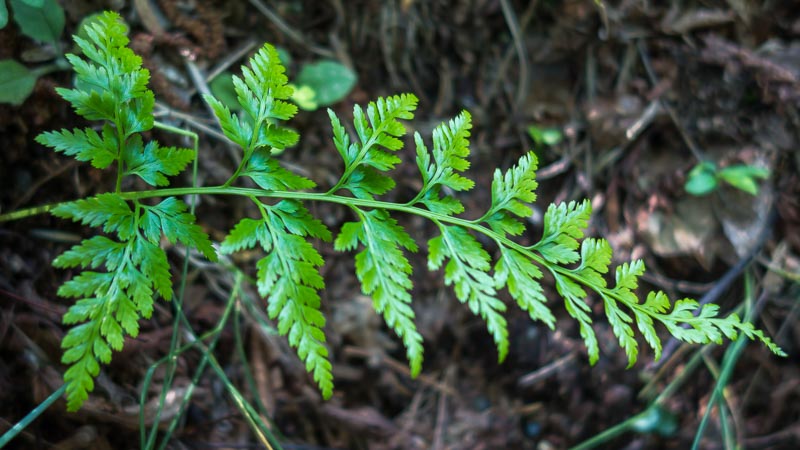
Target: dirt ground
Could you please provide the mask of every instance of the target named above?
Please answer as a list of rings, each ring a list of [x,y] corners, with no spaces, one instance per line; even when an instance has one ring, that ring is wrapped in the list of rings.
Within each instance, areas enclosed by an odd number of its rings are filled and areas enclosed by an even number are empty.
[[[540,159],[539,199],[523,240],[534,243],[541,230],[541,215],[550,202],[589,198],[595,210],[588,234],[609,239],[618,263],[641,257],[649,267],[644,288],[664,289],[673,298],[709,296],[727,312],[745,303],[745,277],[750,278],[756,321],[790,356],[780,359],[755,342],[745,346],[723,394],[725,409],[714,408],[699,448],[732,448],[731,435],[740,449],[800,449],[800,282],[800,9],[792,1],[535,1],[491,0],[287,1],[79,0],[64,2],[67,18],[64,44],[86,14],[115,7],[132,27],[131,40],[153,73],[152,87],[165,113],[160,120],[200,131],[200,182],[208,186],[224,182],[234,165],[228,146],[193,125],[215,126],[187,69],[187,58],[204,73],[217,68],[237,69],[262,41],[282,47],[291,55],[290,78],[311,60],[334,59],[352,67],[359,77],[353,92],[332,107],[340,117],[352,117],[352,107],[382,96],[411,91],[421,99],[412,128],[428,138],[434,126],[466,109],[473,115],[471,176],[477,187],[462,199],[468,211],[482,211],[489,202],[493,168],[507,168],[534,146]],[[550,279],[544,284],[558,321],[554,333],[508,302],[511,351],[502,365],[483,323],[458,302],[440,274],[427,272],[424,251],[412,256],[416,321],[426,341],[422,376],[411,380],[400,340],[379,320],[353,274],[353,256],[319,242],[327,288],[322,296],[336,384],[334,398],[324,402],[291,347],[247,310],[222,332],[214,354],[226,375],[259,412],[285,449],[556,449],[572,447],[659,403],[658,432],[628,430],[597,448],[630,449],[689,449],[707,409],[727,346],[680,346],[655,365],[648,350],[631,370],[604,317],[602,303],[591,298],[601,350],[600,363],[590,366],[576,323],[566,314]],[[46,215],[0,224],[0,432],[10,428],[61,385],[60,341],[66,331],[60,320],[69,303],[55,292],[71,274],[51,267],[53,258],[93,231]],[[69,414],[59,400],[7,447],[25,449],[141,449],[138,401],[147,370],[168,351],[175,308],[164,302],[102,372],[93,396],[81,412]],[[33,142],[39,132],[84,124],[53,89],[71,84],[71,73],[57,72],[40,79],[32,96],[19,108],[0,104],[0,212],[73,199],[109,190],[114,176],[69,160]],[[207,368],[166,449],[263,448],[215,373]],[[299,144],[279,157],[326,188],[341,171],[325,109],[301,112],[290,124],[303,136]],[[222,314],[232,285],[231,271],[190,261],[182,307],[197,334],[210,330]],[[722,167],[743,163],[771,170],[755,196],[724,186],[708,196],[687,195],[683,184],[701,157]],[[227,198],[200,199],[198,222],[218,241],[245,213],[245,203]],[[0,32],[0,58],[23,58],[38,47],[11,24]],[[410,139],[401,155],[406,165],[394,174],[399,187],[386,198],[402,200],[419,187]],[[181,396],[202,356],[189,351],[180,356],[169,393]],[[335,230],[350,217],[343,209],[320,204],[314,212]],[[528,134],[529,126],[562,131],[561,143],[537,146]],[[422,243],[432,230],[408,216],[400,221]],[[157,398],[166,380],[161,365],[150,380],[148,400]],[[256,254],[242,254],[233,261],[252,276]],[[173,274],[179,277],[184,252],[172,247]],[[254,287],[245,282],[242,292],[263,311]],[[162,432],[167,426],[177,405],[162,410]],[[161,142],[185,146],[179,138],[158,132]],[[154,403],[144,406],[148,431],[153,424]]]

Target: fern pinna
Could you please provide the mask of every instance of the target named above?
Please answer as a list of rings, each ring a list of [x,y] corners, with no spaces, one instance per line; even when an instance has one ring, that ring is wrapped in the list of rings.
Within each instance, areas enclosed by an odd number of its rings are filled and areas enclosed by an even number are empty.
[[[719,342],[740,333],[763,342],[775,353],[783,353],[767,336],[735,315],[718,317],[718,307],[686,299],[671,304],[663,292],[650,293],[642,303],[635,293],[645,265],[639,260],[616,267],[613,287],[606,283],[612,251],[606,240],[583,237],[592,210],[588,201],[551,205],[545,214],[543,235],[537,243],[525,246],[513,239],[526,229],[522,220],[531,214],[529,204],[535,201],[537,157],[529,152],[506,172],[496,171],[491,187],[492,201],[484,215],[472,221],[459,216],[465,209],[454,193],[471,190],[475,183],[463,175],[468,166],[471,115],[465,112],[435,128],[429,149],[421,135],[415,132],[416,160],[423,184],[419,193],[405,204],[379,200],[396,185],[387,173],[397,166],[406,130],[402,122],[412,119],[418,98],[410,94],[381,98],[365,107],[354,106],[351,136],[337,116],[329,110],[334,144],[345,166],[337,182],[327,191],[314,191],[316,183],[281,166],[271,152],[294,145],[300,136],[281,124],[295,115],[298,109],[288,101],[292,92],[275,48],[264,44],[233,82],[243,112],[238,115],[212,96],[205,95],[226,137],[243,150],[241,163],[223,186],[168,188],[168,176],[177,175],[197,156],[195,150],[159,146],[142,135],[153,127],[154,94],[147,88],[149,74],[127,44],[126,27],[115,13],[105,13],[86,29],[87,39],[74,38],[86,58],[67,56],[76,73],[75,88],[58,90],[81,117],[101,122],[103,127],[49,132],[38,136],[38,142],[99,168],[117,166],[115,191],[56,206],[52,214],[101,228],[104,234],[83,241],[54,260],[55,267],[83,269],[59,288],[59,295],[78,299],[63,319],[72,326],[62,342],[69,410],[77,410],[88,396],[102,363],[109,363],[113,350],[121,350],[126,336],[137,336],[139,319],[151,316],[155,296],[169,301],[173,294],[168,259],[159,244],[162,237],[198,250],[212,261],[218,252],[180,197],[187,195],[237,195],[250,199],[260,214],[240,219],[217,248],[223,254],[259,247],[265,256],[256,263],[258,292],[268,299],[268,314],[293,346],[327,399],[333,393],[333,379],[319,292],[326,285],[319,269],[325,261],[308,239],[332,240],[337,251],[355,251],[356,276],[389,327],[402,339],[413,376],[422,370],[423,346],[412,306],[412,268],[406,253],[419,251],[419,245],[392,215],[413,214],[431,221],[439,232],[426,243],[429,270],[444,269],[444,282],[454,288],[456,298],[484,321],[497,346],[501,362],[510,348],[501,292],[503,288],[530,317],[554,329],[555,320],[540,282],[545,272],[551,276],[569,314],[578,321],[592,364],[600,354],[586,292],[595,292],[631,365],[636,361],[638,345],[634,325],[659,358],[661,346],[654,324],[660,323],[676,338],[695,343]],[[308,211],[307,202],[332,202],[351,209],[353,221],[344,224],[336,236]],[[122,179],[134,175],[157,189],[122,192]],[[494,243],[494,257],[477,238],[477,234]],[[237,187],[241,177],[250,178],[259,188]]]

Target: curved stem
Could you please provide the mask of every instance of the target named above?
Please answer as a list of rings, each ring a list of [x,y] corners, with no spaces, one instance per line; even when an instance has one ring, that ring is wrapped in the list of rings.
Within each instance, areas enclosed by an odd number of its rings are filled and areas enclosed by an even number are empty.
[[[27,427],[66,392],[66,384],[64,384],[41,403],[10,429],[0,436],[0,448],[2,448]]]

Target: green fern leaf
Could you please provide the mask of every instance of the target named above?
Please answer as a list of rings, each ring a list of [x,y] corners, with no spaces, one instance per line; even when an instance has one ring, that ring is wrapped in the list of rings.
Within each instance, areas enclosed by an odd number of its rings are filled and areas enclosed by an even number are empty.
[[[43,145],[50,147],[69,156],[73,156],[80,161],[90,161],[92,166],[99,169],[106,168],[116,161],[118,144],[116,134],[107,126],[102,129],[102,135],[91,129],[83,130],[75,129],[71,132],[65,129],[59,131],[45,132],[36,137],[36,141]]]
[[[579,246],[578,240],[584,237],[584,230],[588,225],[588,221],[591,215],[591,205],[587,199],[580,203],[572,201],[568,204],[562,203],[557,205],[551,204],[544,216],[543,236],[540,241],[531,247],[537,251],[549,262],[556,264],[573,263],[579,260],[579,256],[576,250]]]
[[[220,245],[220,251],[224,254],[231,254],[243,250],[253,248],[258,243],[263,248],[272,248],[272,240],[267,228],[263,226],[263,221],[249,218],[242,218],[228,234]]]
[[[248,122],[240,120],[239,117],[233,114],[228,107],[211,95],[203,93],[203,97],[210,106],[219,122],[224,135],[237,145],[244,149],[249,147],[253,132],[252,128]]]
[[[597,239],[587,238],[581,244],[581,254],[580,265],[575,269],[571,271],[581,277],[585,283],[594,288],[606,287],[606,282],[602,275],[608,272],[608,267],[611,263],[612,251],[607,241],[603,239]]]
[[[490,208],[480,221],[484,220],[498,234],[520,235],[526,227],[514,216],[526,218],[532,214],[532,209],[525,203],[533,203],[536,199],[535,191],[538,185],[535,179],[535,171],[537,167],[537,159],[532,151],[520,158],[516,166],[511,168],[503,175],[499,169],[495,171],[492,186],[492,203]]]
[[[312,373],[325,398],[330,398],[333,388],[332,373],[323,331],[325,320],[320,311],[320,298],[317,291],[325,286],[317,268],[325,262],[314,247],[305,240],[304,235],[330,240],[330,233],[322,223],[311,218],[310,214],[299,202],[283,201],[274,206],[260,205],[264,220],[244,219],[238,223],[222,243],[221,250],[225,253],[254,247],[257,242],[268,254],[257,263],[257,286],[260,294],[268,299],[268,316],[278,320],[278,330],[280,334],[287,335],[290,345],[297,348],[298,356],[305,361],[306,369]]]
[[[277,160],[273,159],[269,151],[262,149],[255,152],[249,159],[241,175],[250,177],[257,185],[266,190],[297,190],[310,189],[316,186],[314,182],[304,177],[295,174],[285,168],[281,167]]]
[[[465,111],[447,123],[443,123],[433,130],[433,153],[428,151],[419,133],[415,133],[415,139],[417,156],[416,161],[423,179],[423,187],[418,195],[410,204],[421,202],[432,212],[448,215],[463,213],[464,208],[461,202],[451,196],[442,197],[441,192],[444,187],[453,191],[465,191],[471,189],[474,185],[473,181],[459,174],[469,168],[469,140],[471,125],[471,116]]]
[[[122,348],[125,335],[135,337],[139,330],[138,322],[141,317],[148,317],[152,314],[154,289],[167,298],[172,296],[169,268],[166,257],[162,249],[135,233],[130,239],[116,242],[106,238],[98,237],[87,240],[61,255],[54,263],[58,267],[91,266],[98,269],[102,263],[109,272],[85,271],[62,285],[58,292],[59,296],[80,298],[64,316],[65,324],[84,323],[71,329],[61,344],[65,351],[62,361],[70,366],[64,376],[67,383],[68,409],[75,410],[84,402],[93,386],[92,380],[99,372],[98,361],[108,363],[111,349],[118,351]],[[78,256],[83,252],[89,252],[83,257]]]
[[[485,321],[498,349],[498,360],[503,361],[507,355],[509,347],[507,325],[502,313],[506,308],[504,303],[497,298],[493,279],[488,273],[491,267],[489,255],[472,235],[461,226],[440,226],[441,235],[430,240],[428,244],[429,250],[428,266],[432,270],[439,269],[445,259],[450,259],[445,267],[445,284],[454,286],[457,298],[468,305],[471,311]]]
[[[72,65],[77,75],[74,89],[57,88],[60,95],[72,104],[77,113],[91,120],[106,120],[115,124],[124,139],[133,134],[151,129],[154,121],[153,114],[154,98],[152,93],[147,87],[150,72],[141,67],[141,58],[128,48],[127,27],[116,13],[105,12],[85,28],[88,40],[75,36],[75,41],[89,61],[86,61],[75,55],[67,55],[67,59]]]
[[[330,230],[318,219],[313,216],[300,202],[292,200],[282,200],[269,211],[281,219],[275,223],[275,226],[282,226],[285,230],[294,235],[303,236],[309,236],[321,239],[324,241],[329,241],[333,238]]]
[[[599,345],[595,334],[592,328],[591,309],[584,301],[587,294],[580,286],[569,278],[556,272],[552,272],[556,284],[556,288],[558,292],[565,301],[565,308],[569,315],[578,321],[581,336],[587,348],[587,352],[589,356],[590,364],[595,364],[599,358]]]
[[[381,98],[369,104],[366,113],[358,104],[354,108],[354,127],[360,142],[351,142],[337,116],[329,109],[329,114],[334,133],[334,143],[345,164],[345,170],[338,183],[332,188],[331,193],[341,189],[347,189],[360,198],[370,199],[391,189],[395,184],[392,179],[379,173],[393,169],[400,160],[393,152],[402,148],[402,142],[398,137],[403,136],[406,131],[399,119],[410,120],[419,100],[409,93],[396,96]]]
[[[533,264],[529,258],[518,251],[504,247],[500,247],[501,255],[495,267],[495,288],[499,289],[505,286],[522,310],[527,311],[533,321],[543,321],[551,330],[555,329],[555,317],[546,305],[547,301],[541,285],[537,280],[542,278],[542,272]]]
[[[231,183],[240,175],[248,176],[261,187],[268,190],[298,190],[313,188],[316,184],[283,168],[271,156],[271,150],[281,150],[296,144],[299,138],[298,134],[294,131],[279,125],[278,121],[291,119],[296,113],[298,108],[288,101],[293,90],[289,84],[277,52],[273,46],[266,44],[250,59],[250,67],[242,66],[243,79],[237,76],[232,77],[237,99],[245,113],[242,118],[233,115],[229,109],[211,95],[203,95],[219,121],[224,134],[243,149],[244,157],[240,167],[226,185]]]
[[[196,222],[194,215],[188,212],[188,206],[183,202],[173,197],[169,197],[154,207],[141,205],[145,212],[145,216],[155,214],[160,222],[162,231],[170,243],[180,242],[189,247],[198,249],[205,257],[212,261],[217,261],[217,255],[208,236]],[[145,217],[144,222],[156,220]]]
[[[136,175],[152,186],[166,186],[170,184],[166,177],[176,175],[183,171],[188,164],[194,160],[195,156],[194,150],[182,148],[168,147],[160,147],[157,142],[153,141],[143,145],[140,135],[135,135],[128,140],[122,155],[125,166],[124,175]]]
[[[95,269],[105,264],[111,270],[115,270],[121,263],[124,247],[123,243],[117,242],[103,236],[97,236],[82,241],[82,243],[59,255],[53,262],[53,266],[57,268],[63,268],[78,267],[85,268],[90,267]]]
[[[669,307],[669,301],[663,293],[651,293],[640,307],[633,307],[639,303],[635,291],[638,286],[638,278],[645,272],[645,266],[642,260],[634,260],[629,263],[625,263],[617,267],[615,278],[615,286],[611,293],[611,297],[617,298],[631,308],[638,328],[647,343],[654,351],[654,359],[658,360],[661,356],[662,346],[654,326],[653,315],[663,314]]]
[[[91,198],[76,201],[59,205],[50,212],[57,217],[71,219],[93,227],[103,226],[103,231],[107,233],[116,232],[121,239],[126,240],[133,236],[136,228],[134,214],[126,201],[116,194],[104,193]]]
[[[375,210],[364,212],[357,210],[361,221],[345,223],[334,244],[337,250],[353,250],[360,242],[365,248],[356,255],[356,273],[361,283],[364,294],[371,296],[376,311],[383,316],[386,323],[403,341],[411,368],[411,377],[416,377],[421,370],[423,355],[422,337],[417,330],[414,320],[415,314],[410,304],[412,299],[410,291],[413,285],[409,277],[412,269],[402,250],[417,251],[417,245],[401,226],[383,210]]]
[[[384,194],[394,188],[395,184],[392,178],[383,175],[372,167],[362,166],[354,170],[348,180],[347,188],[356,198],[373,200],[375,196]]]

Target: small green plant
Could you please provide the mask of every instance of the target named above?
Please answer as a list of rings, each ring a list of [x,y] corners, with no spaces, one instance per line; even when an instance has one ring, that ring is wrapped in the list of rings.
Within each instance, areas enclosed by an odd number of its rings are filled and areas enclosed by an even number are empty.
[[[720,182],[724,182],[738,189],[753,195],[757,195],[758,191],[758,185],[756,179],[765,180],[769,178],[770,173],[768,169],[744,164],[733,165],[720,169],[713,162],[705,161],[698,164],[689,172],[685,186],[685,190],[692,195],[700,196],[709,194],[715,191],[719,186]]]
[[[550,205],[545,215],[542,239],[528,246],[513,240],[526,229],[522,219],[532,213],[528,204],[536,200],[535,155],[529,152],[507,171],[495,171],[491,189],[491,205],[481,217],[471,220],[460,217],[465,207],[453,193],[469,191],[475,183],[463,175],[468,166],[471,117],[466,111],[434,129],[431,147],[415,132],[416,159],[423,185],[414,198],[402,204],[379,199],[396,185],[387,172],[397,167],[406,129],[401,121],[412,119],[418,99],[410,93],[384,98],[353,110],[354,137],[331,110],[333,142],[343,161],[343,173],[329,190],[315,190],[316,183],[282,167],[271,151],[294,145],[300,136],[281,124],[295,115],[298,108],[287,101],[293,94],[275,49],[267,43],[232,82],[243,114],[235,115],[214,96],[205,96],[227,137],[243,150],[242,162],[221,186],[167,188],[170,176],[178,175],[197,155],[197,149],[162,147],[142,134],[157,125],[153,117],[154,96],[147,86],[149,74],[127,44],[126,27],[115,13],[106,13],[87,27],[87,38],[74,38],[86,58],[67,55],[77,75],[74,88],[57,90],[86,119],[102,122],[102,127],[44,132],[36,141],[101,169],[116,167],[115,190],[77,201],[0,216],[2,221],[50,210],[55,216],[102,228],[104,234],[87,239],[54,259],[55,267],[80,270],[59,288],[58,295],[77,299],[63,318],[72,327],[62,341],[68,409],[76,411],[86,399],[101,368],[123,345],[125,336],[137,336],[139,319],[151,316],[155,297],[171,300],[174,292],[166,253],[159,245],[162,237],[195,249],[213,262],[218,252],[180,197],[194,195],[236,195],[250,200],[257,208],[258,216],[241,218],[218,246],[223,254],[259,247],[266,255],[256,263],[258,291],[268,299],[268,313],[311,372],[325,399],[333,394],[333,379],[319,294],[326,284],[318,269],[326,262],[309,239],[331,240],[338,251],[356,251],[355,270],[364,293],[372,297],[374,308],[403,341],[413,377],[422,371],[423,340],[413,321],[411,267],[406,253],[419,251],[419,245],[392,215],[398,213],[416,215],[429,220],[438,232],[426,244],[429,270],[443,269],[445,284],[453,286],[456,298],[485,321],[502,361],[509,351],[508,329],[503,314],[507,305],[498,298],[498,291],[505,288],[521,309],[553,329],[556,322],[540,282],[545,272],[551,276],[569,314],[578,321],[592,364],[600,357],[586,292],[595,292],[631,365],[638,359],[634,325],[659,358],[661,345],[655,322],[683,341],[698,343],[716,342],[742,334],[761,341],[775,353],[784,354],[767,336],[734,314],[719,318],[719,307],[685,299],[672,304],[663,292],[650,292],[642,303],[634,293],[645,267],[641,260],[617,266],[614,287],[605,282],[613,251],[605,240],[583,237],[592,210],[588,201]],[[343,225],[336,235],[309,212],[307,202],[330,202],[349,208],[354,220]],[[156,189],[125,192],[123,180],[136,176]],[[486,250],[476,234],[494,244],[496,259]],[[259,188],[237,187],[242,177],[250,178]]]
[[[530,125],[527,130],[529,135],[534,142],[536,150],[540,150],[546,146],[555,146],[562,142],[563,138],[563,134],[558,128],[544,128],[537,125]]]
[[[63,31],[65,20],[64,10],[56,0],[10,0],[10,4],[14,13],[14,20],[20,28],[23,34],[35,40],[52,44],[57,47],[58,41]],[[63,62],[63,58],[58,58],[53,63],[40,66],[32,70],[15,60],[11,59],[0,60],[0,103],[9,103],[15,105],[21,105],[32,92],[36,82],[39,77],[51,72],[64,69],[68,66]],[[9,14],[5,0],[0,0],[0,29],[4,28],[8,22]]]

